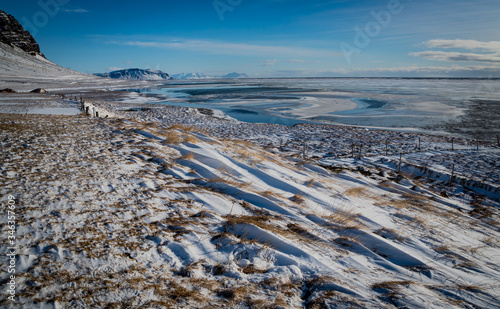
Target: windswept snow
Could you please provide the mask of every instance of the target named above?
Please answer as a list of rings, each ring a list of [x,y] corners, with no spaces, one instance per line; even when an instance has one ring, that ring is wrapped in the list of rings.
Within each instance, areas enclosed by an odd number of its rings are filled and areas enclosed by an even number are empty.
[[[273,126],[259,125],[248,126],[229,120],[218,120],[193,109],[164,107],[156,112],[154,122],[146,122],[149,110],[125,111],[116,107],[112,112],[123,119],[101,119],[78,116],[62,116],[1,114],[2,196],[15,195],[18,201],[16,234],[18,243],[16,303],[22,306],[57,306],[83,308],[95,305],[104,306],[203,308],[301,308],[387,308],[391,307],[426,308],[498,308],[498,291],[500,279],[499,202],[497,175],[487,179],[450,179],[447,166],[438,166],[436,156],[451,157],[455,152],[444,152],[446,139],[430,138],[425,142],[426,152],[412,152],[412,162],[421,164],[425,169],[414,168],[407,162],[399,168],[399,156],[375,154],[383,149],[373,148],[371,157],[352,158],[348,155],[317,159],[302,158],[300,148],[279,151],[273,144],[267,149],[246,141],[229,138],[238,124],[248,139],[258,137],[260,130],[279,130]],[[476,157],[495,170],[499,155],[494,150],[479,152]],[[177,121],[203,119],[212,126],[171,125],[170,116]],[[324,127],[299,127],[313,142]],[[454,158],[458,173],[458,157],[472,153],[464,141],[455,142],[465,149]],[[358,129],[345,128],[344,139],[355,139]],[[298,132],[283,128],[290,138]],[[5,266],[6,247],[0,251]],[[2,306],[15,307],[4,298]],[[412,134],[397,133],[411,140]],[[222,127],[229,129],[223,139]]]
[[[90,76],[64,68],[40,56],[33,56],[16,47],[12,47],[0,42],[0,75],[2,78],[7,77],[25,77],[47,79],[66,79],[70,78],[75,79],[88,79]]]

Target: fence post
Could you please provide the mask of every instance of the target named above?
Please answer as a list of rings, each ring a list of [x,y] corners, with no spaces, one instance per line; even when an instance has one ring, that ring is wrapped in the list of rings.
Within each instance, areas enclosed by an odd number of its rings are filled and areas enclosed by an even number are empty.
[[[450,180],[450,184],[454,183],[453,182],[454,174],[454,168],[455,164],[452,164],[452,168]]]
[[[388,139],[386,139],[385,147],[386,145],[385,150],[385,154],[387,157],[388,153]]]
[[[402,156],[401,151],[399,154],[399,162],[398,173],[402,172],[401,171]]]

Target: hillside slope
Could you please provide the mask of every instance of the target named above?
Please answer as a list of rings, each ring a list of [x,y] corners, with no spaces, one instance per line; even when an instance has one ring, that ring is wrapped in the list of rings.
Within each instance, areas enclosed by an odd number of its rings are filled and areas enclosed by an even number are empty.
[[[217,139],[188,127],[178,126],[167,127],[132,120],[30,115],[17,115],[14,125],[12,115],[0,116],[0,143],[4,162],[0,187],[1,196],[16,195],[18,203],[16,233],[18,240],[17,305],[38,308],[48,306],[80,308],[112,306],[165,308],[498,308],[499,257],[500,251],[497,203],[448,198],[436,194],[424,178],[416,180],[405,174],[397,175],[389,170],[381,175],[353,169],[329,170],[310,162],[273,153],[247,142]],[[0,249],[0,261],[6,266],[6,247]],[[6,298],[0,305],[9,308]],[[3,272],[0,282],[7,280]],[[0,221],[6,224],[6,215]]]
[[[34,56],[24,51],[17,47],[10,46],[4,43],[0,43],[0,77],[19,77],[40,78],[63,79],[75,78],[79,79],[93,77],[88,75],[64,68],[48,60],[38,53]]]

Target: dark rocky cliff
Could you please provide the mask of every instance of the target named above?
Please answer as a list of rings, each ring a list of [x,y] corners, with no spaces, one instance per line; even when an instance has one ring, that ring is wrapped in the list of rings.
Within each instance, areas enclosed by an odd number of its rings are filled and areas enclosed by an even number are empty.
[[[1,42],[14,47],[14,46],[18,47],[24,51],[34,56],[39,55],[45,57],[40,51],[39,46],[31,34],[23,28],[21,24],[12,16],[0,10],[0,42]]]

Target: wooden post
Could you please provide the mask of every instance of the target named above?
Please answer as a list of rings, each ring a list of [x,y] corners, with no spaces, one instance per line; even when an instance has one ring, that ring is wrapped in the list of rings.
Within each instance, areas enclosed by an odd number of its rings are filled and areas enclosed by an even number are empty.
[[[500,136],[498,135],[496,135],[498,147],[500,147]]]
[[[362,157],[362,145],[359,145],[359,157],[357,158],[361,159]]]
[[[479,142],[480,141],[476,140],[477,151],[479,151]]]
[[[354,158],[354,144],[351,145],[352,151],[352,158]]]
[[[399,162],[398,173],[401,172],[401,167],[402,159],[402,155],[400,152],[399,157]]]
[[[418,152],[422,151],[421,150],[421,140],[419,136],[418,141]]]
[[[385,154],[387,157],[388,153],[388,140],[387,138],[385,145]]]

